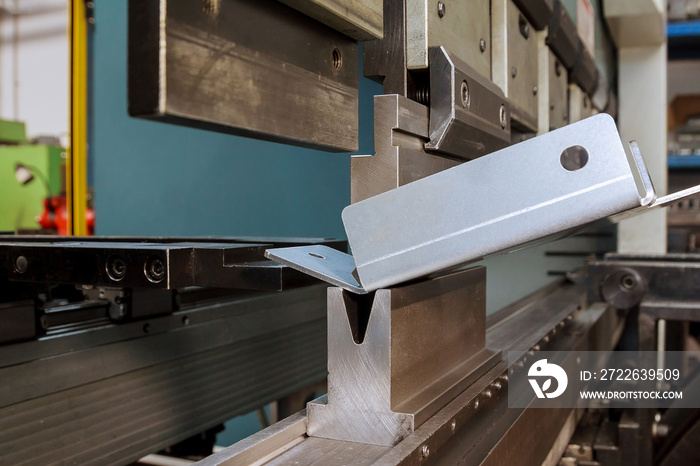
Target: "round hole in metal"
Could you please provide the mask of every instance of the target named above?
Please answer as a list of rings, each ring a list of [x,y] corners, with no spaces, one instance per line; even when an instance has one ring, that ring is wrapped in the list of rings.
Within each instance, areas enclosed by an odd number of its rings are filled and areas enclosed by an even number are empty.
[[[587,163],[589,159],[589,153],[584,147],[577,145],[566,148],[561,154],[560,159],[561,164],[567,171],[575,171],[584,167]]]

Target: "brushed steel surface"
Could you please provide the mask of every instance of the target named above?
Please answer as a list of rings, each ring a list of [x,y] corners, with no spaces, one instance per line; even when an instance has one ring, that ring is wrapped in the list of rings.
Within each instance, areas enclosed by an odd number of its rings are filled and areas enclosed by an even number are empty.
[[[278,2],[271,0],[221,0],[219,8],[205,11],[200,2],[176,0],[131,0],[129,6],[129,113],[134,116],[308,147],[334,151],[356,151],[358,147],[358,115],[359,53],[357,43],[348,37]]]
[[[537,32],[539,69],[538,74],[538,133],[541,134],[559,128],[568,124],[569,117],[568,100],[568,71],[546,44],[546,31]]]
[[[325,286],[317,287],[195,304],[172,315],[116,325],[104,325],[91,329],[80,329],[68,334],[2,346],[0,406],[0,463],[9,465],[64,464],[130,464],[146,454],[160,450],[325,378],[326,362]],[[27,359],[12,358],[13,352]],[[146,322],[150,333],[142,331]]]
[[[351,205],[343,210],[343,220],[354,258],[354,271],[349,259],[333,266],[343,273],[335,276],[335,283],[342,283],[349,273],[355,279],[342,287],[357,292],[357,283],[367,292],[425,276],[435,272],[564,236],[588,224],[607,219],[616,220],[648,209],[655,196],[646,168],[638,151],[628,160],[613,119],[605,113],[576,123]],[[285,258],[284,263],[307,273],[320,267],[328,268],[323,259],[296,264],[288,250],[266,250],[267,258]],[[585,149],[584,165],[568,165],[566,153],[580,154]]]
[[[384,0],[384,35],[382,39],[363,42],[363,72],[364,76],[383,83],[383,94],[398,94],[405,97],[415,94],[415,83],[412,75],[407,71],[406,42],[406,17],[405,0]]]
[[[478,157],[510,145],[510,104],[498,87],[467,64],[450,53],[443,47],[430,47],[430,140],[425,145],[425,149],[461,159],[468,160]]]
[[[506,464],[541,465],[573,411],[568,409],[508,409],[508,365],[503,361],[493,367],[395,447],[369,447],[386,449],[380,457],[368,454],[367,445],[356,444],[357,455],[346,455],[350,444],[317,438],[312,448],[302,448],[307,439],[299,443],[298,436],[285,452],[279,449],[274,464],[306,463],[307,458],[324,458],[312,464],[334,465],[353,464],[396,465],[401,464],[478,464],[497,465]],[[585,287],[568,283],[559,283],[522,300],[506,309],[492,320],[487,331],[487,338],[503,351],[519,350],[537,352],[531,346],[538,342],[549,350],[571,351],[594,350],[609,350],[617,344],[622,318],[610,307],[600,304],[585,308]],[[239,453],[242,447],[234,445],[229,449]],[[340,458],[332,456],[335,450]]]
[[[553,13],[554,5],[554,0],[514,0],[518,7],[538,31],[545,29],[549,22]]]
[[[329,375],[327,398],[308,403],[308,436],[387,446],[395,445],[495,364],[497,354],[485,349],[485,268],[473,268],[468,270],[414,284],[379,290],[375,294],[360,298],[338,288],[328,288]]]
[[[535,241],[551,237],[641,205],[635,177],[643,167],[631,168],[612,118],[602,114],[577,124],[565,127],[347,207],[343,210],[343,219],[361,285],[369,291],[405,281],[494,254],[510,251]],[[586,148],[589,158],[584,168],[572,171],[563,168],[560,160],[563,150],[577,145]]]
[[[351,158],[351,202],[355,203],[457,165],[456,161],[424,152],[424,144],[429,138],[429,120],[427,107],[399,95],[383,95],[374,97],[374,145],[376,153],[372,156],[357,156]]]
[[[260,238],[186,238],[62,237],[0,235],[0,264],[6,267],[10,281],[44,283],[67,283],[83,285],[147,289],[173,289],[191,286],[261,290],[281,290],[310,284],[309,280],[296,272],[264,259],[264,250],[274,244],[282,246],[296,245],[317,241],[344,249],[343,241],[280,238],[267,240]],[[14,265],[18,257],[24,257],[27,269],[19,272]],[[162,268],[160,276],[154,276],[150,268],[157,263]],[[117,260],[123,265],[118,277],[112,268]]]
[[[375,39],[381,39],[383,35],[383,0],[278,0],[354,39],[361,41]]]
[[[491,5],[492,37],[492,78],[494,83],[502,89],[505,95],[511,101],[511,115],[513,123],[521,126],[530,131],[536,131],[538,118],[538,64],[537,60],[538,52],[536,33],[534,28],[518,9],[513,0],[492,0]]]
[[[484,76],[489,76],[491,67],[491,51],[489,5],[489,0],[460,0],[443,2],[445,6],[445,16],[439,16],[438,2],[431,0],[405,0],[406,16],[406,49],[407,65],[409,69],[424,69],[429,67],[429,46],[443,46],[457,57],[467,63]],[[486,43],[482,52],[481,40]]]

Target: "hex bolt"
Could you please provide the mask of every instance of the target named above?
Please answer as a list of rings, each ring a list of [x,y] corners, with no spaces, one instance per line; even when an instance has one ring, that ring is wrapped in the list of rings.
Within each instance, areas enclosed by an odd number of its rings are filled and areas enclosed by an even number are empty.
[[[456,428],[456,424],[457,424],[455,419],[454,418],[451,422],[450,426],[453,433],[455,432]]]
[[[512,78],[516,78],[517,74],[517,67],[513,66],[511,69],[511,74]]]
[[[500,107],[499,113],[499,117],[502,129],[505,129],[507,124],[507,120],[506,109],[504,104],[503,103]]]
[[[509,377],[507,373],[506,375],[505,373],[501,375],[500,378],[502,381],[507,383],[509,381]]]
[[[446,12],[446,7],[444,2],[440,1],[438,1],[437,5],[438,15],[441,19],[442,18],[445,16]]]
[[[423,445],[421,448],[421,453],[424,458],[428,457],[430,453],[430,451],[428,445]]]
[[[26,272],[28,268],[28,261],[26,257],[22,255],[21,255],[16,258],[15,264],[15,268],[16,272],[22,274]]]
[[[462,82],[461,87],[461,98],[462,104],[465,109],[468,108],[469,104],[470,97],[468,84],[467,84],[466,80]]]
[[[474,409],[478,409],[480,404],[479,400],[477,399],[475,399],[473,403],[473,407]]]
[[[500,382],[498,381],[494,381],[491,385],[491,387],[496,388],[494,389],[499,390],[502,386]]]
[[[540,346],[536,344],[537,345],[534,345],[532,349],[534,350],[532,351],[540,351]]]
[[[146,262],[144,270],[147,279],[154,283],[158,283],[164,279],[166,274],[166,268],[164,262],[159,258],[151,258]]]
[[[538,87],[536,86],[534,86],[533,89],[533,95],[537,95],[538,91]]]
[[[481,53],[484,53],[486,49],[486,41],[482,38],[481,37],[479,44],[480,49]]]
[[[119,281],[126,275],[127,271],[127,264],[121,257],[117,256],[110,256],[107,261],[107,276],[114,281]]]
[[[487,389],[486,389],[482,391],[482,395],[486,398],[488,399],[492,397],[493,396],[493,392],[491,390]]]

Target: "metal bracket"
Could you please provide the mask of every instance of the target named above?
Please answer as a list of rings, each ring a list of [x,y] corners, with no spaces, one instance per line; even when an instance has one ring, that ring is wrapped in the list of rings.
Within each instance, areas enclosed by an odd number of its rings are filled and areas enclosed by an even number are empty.
[[[343,212],[343,221],[354,257],[330,252],[320,246],[266,250],[267,257],[357,293],[364,293],[421,277],[493,255],[514,251],[529,245],[558,238],[589,224],[605,219],[616,221],[623,217],[672,203],[700,192],[700,186],[658,199],[638,147],[632,143],[632,158],[627,157],[613,119],[607,115],[600,114],[346,207]]]
[[[430,47],[430,141],[425,144],[425,149],[442,153],[462,159],[473,159],[510,145],[510,104],[499,88],[468,65],[446,51],[444,47]]]

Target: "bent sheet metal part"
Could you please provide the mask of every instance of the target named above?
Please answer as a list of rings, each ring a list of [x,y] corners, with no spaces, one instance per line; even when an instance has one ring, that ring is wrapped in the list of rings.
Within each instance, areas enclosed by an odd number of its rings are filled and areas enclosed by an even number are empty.
[[[272,249],[265,252],[267,257],[355,293],[364,293],[418,278],[492,255],[512,251],[533,243],[556,238],[605,218],[619,219],[621,214],[633,214],[677,200],[675,194],[656,200],[652,183],[636,144],[632,143],[632,156],[628,158],[613,120],[608,114],[600,114],[438,173],[346,207],[341,214],[353,256],[319,246]],[[687,197],[700,191],[699,187],[682,194]],[[568,160],[565,152],[575,155]]]

